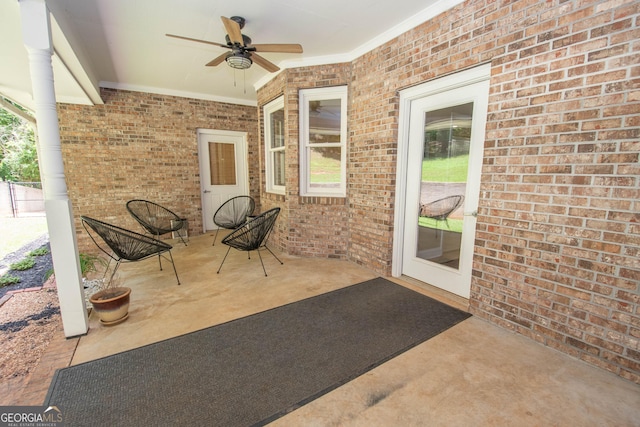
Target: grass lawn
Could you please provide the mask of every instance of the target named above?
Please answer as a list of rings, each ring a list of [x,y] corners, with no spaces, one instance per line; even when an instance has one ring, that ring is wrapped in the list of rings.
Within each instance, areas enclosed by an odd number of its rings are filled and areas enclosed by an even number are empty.
[[[462,233],[463,220],[459,219],[448,219],[448,227],[446,221],[438,221],[434,219],[425,217],[419,217],[419,225],[423,227],[442,230],[455,232]]]
[[[0,240],[0,259],[4,258],[6,255],[19,249],[23,246],[35,240],[44,234],[48,233],[46,221],[46,217],[42,216],[41,217],[7,218],[0,218],[0,236],[3,236]]]
[[[422,181],[437,182],[456,182],[454,183],[466,182],[468,167],[469,155],[463,155],[454,157],[441,159],[427,159],[423,161],[422,168]]]
[[[340,160],[333,158],[322,156],[319,152],[312,151],[310,161],[310,169],[311,173],[310,180],[310,184],[331,183],[340,183],[341,177],[341,165]]]

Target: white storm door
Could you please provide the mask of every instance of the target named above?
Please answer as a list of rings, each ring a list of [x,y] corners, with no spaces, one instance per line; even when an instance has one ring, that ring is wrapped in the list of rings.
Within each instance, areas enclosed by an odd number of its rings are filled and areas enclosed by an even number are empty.
[[[202,130],[198,131],[198,142],[203,212],[203,232],[219,228],[213,222],[213,215],[220,206],[232,197],[249,194],[247,135],[243,132],[211,130]]]
[[[402,271],[406,275],[465,298],[469,298],[472,269],[472,263],[487,110],[489,80],[479,82],[425,96],[411,101],[408,135],[408,154]]]

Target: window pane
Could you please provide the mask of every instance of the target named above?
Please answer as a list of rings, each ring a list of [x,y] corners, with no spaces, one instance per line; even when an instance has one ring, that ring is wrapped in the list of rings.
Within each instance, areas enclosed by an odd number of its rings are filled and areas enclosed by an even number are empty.
[[[273,154],[273,185],[280,186],[285,186],[285,152],[282,150],[271,153]]]
[[[309,101],[309,144],[328,143],[340,143],[341,119],[341,99],[330,99],[326,100]]]
[[[300,194],[304,196],[309,195],[317,195],[331,197],[344,197],[346,193],[346,136],[347,90],[346,86],[300,89],[299,94],[301,120],[300,121]]]
[[[271,140],[270,142],[271,148],[284,147],[284,109],[280,109],[270,114],[271,118]]]
[[[210,179],[211,185],[236,185],[236,172],[235,149],[234,144],[228,143],[221,143],[209,142],[210,168]]]
[[[327,148],[310,148],[310,186],[317,188],[339,188],[341,177],[341,147],[329,147]]]

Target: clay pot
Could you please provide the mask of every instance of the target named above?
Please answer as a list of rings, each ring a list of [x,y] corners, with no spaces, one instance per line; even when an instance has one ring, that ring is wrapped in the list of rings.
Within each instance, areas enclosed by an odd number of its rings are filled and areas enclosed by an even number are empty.
[[[108,326],[117,324],[122,322],[128,318],[128,310],[129,306],[131,289],[127,287],[116,287],[102,290],[91,296],[90,301],[99,317],[102,324]]]

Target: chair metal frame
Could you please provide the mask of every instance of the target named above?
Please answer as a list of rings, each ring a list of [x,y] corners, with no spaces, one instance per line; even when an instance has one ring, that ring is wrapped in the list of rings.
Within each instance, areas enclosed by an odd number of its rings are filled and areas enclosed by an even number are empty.
[[[110,284],[119,267],[122,262],[137,262],[158,255],[160,267],[163,271],[161,257],[171,262],[179,286],[180,282],[171,252],[172,246],[166,243],[148,236],[129,230],[95,219],[85,216],[81,216],[82,225],[89,236],[99,249],[109,257],[109,262],[105,270],[104,277],[105,277],[112,259],[116,262],[114,269],[110,277],[109,282]],[[104,243],[110,250],[105,249],[103,245],[98,242],[94,233],[101,238]],[[168,252],[169,258],[163,255]]]
[[[260,250],[263,248],[269,251],[282,266],[283,263],[266,244],[274,225],[280,210],[278,206],[250,219],[243,225],[237,228],[223,239],[222,243],[229,246],[227,251],[217,272],[219,274],[222,267],[231,249],[234,248],[240,251],[247,251],[250,260],[250,251],[257,250],[265,276],[268,276],[261,256]]]
[[[167,208],[156,203],[150,201],[139,199],[135,199],[127,202],[126,207],[131,216],[149,233],[159,240],[161,235],[181,230],[186,222],[186,218],[182,218]],[[179,232],[178,235],[186,247],[187,243]]]

